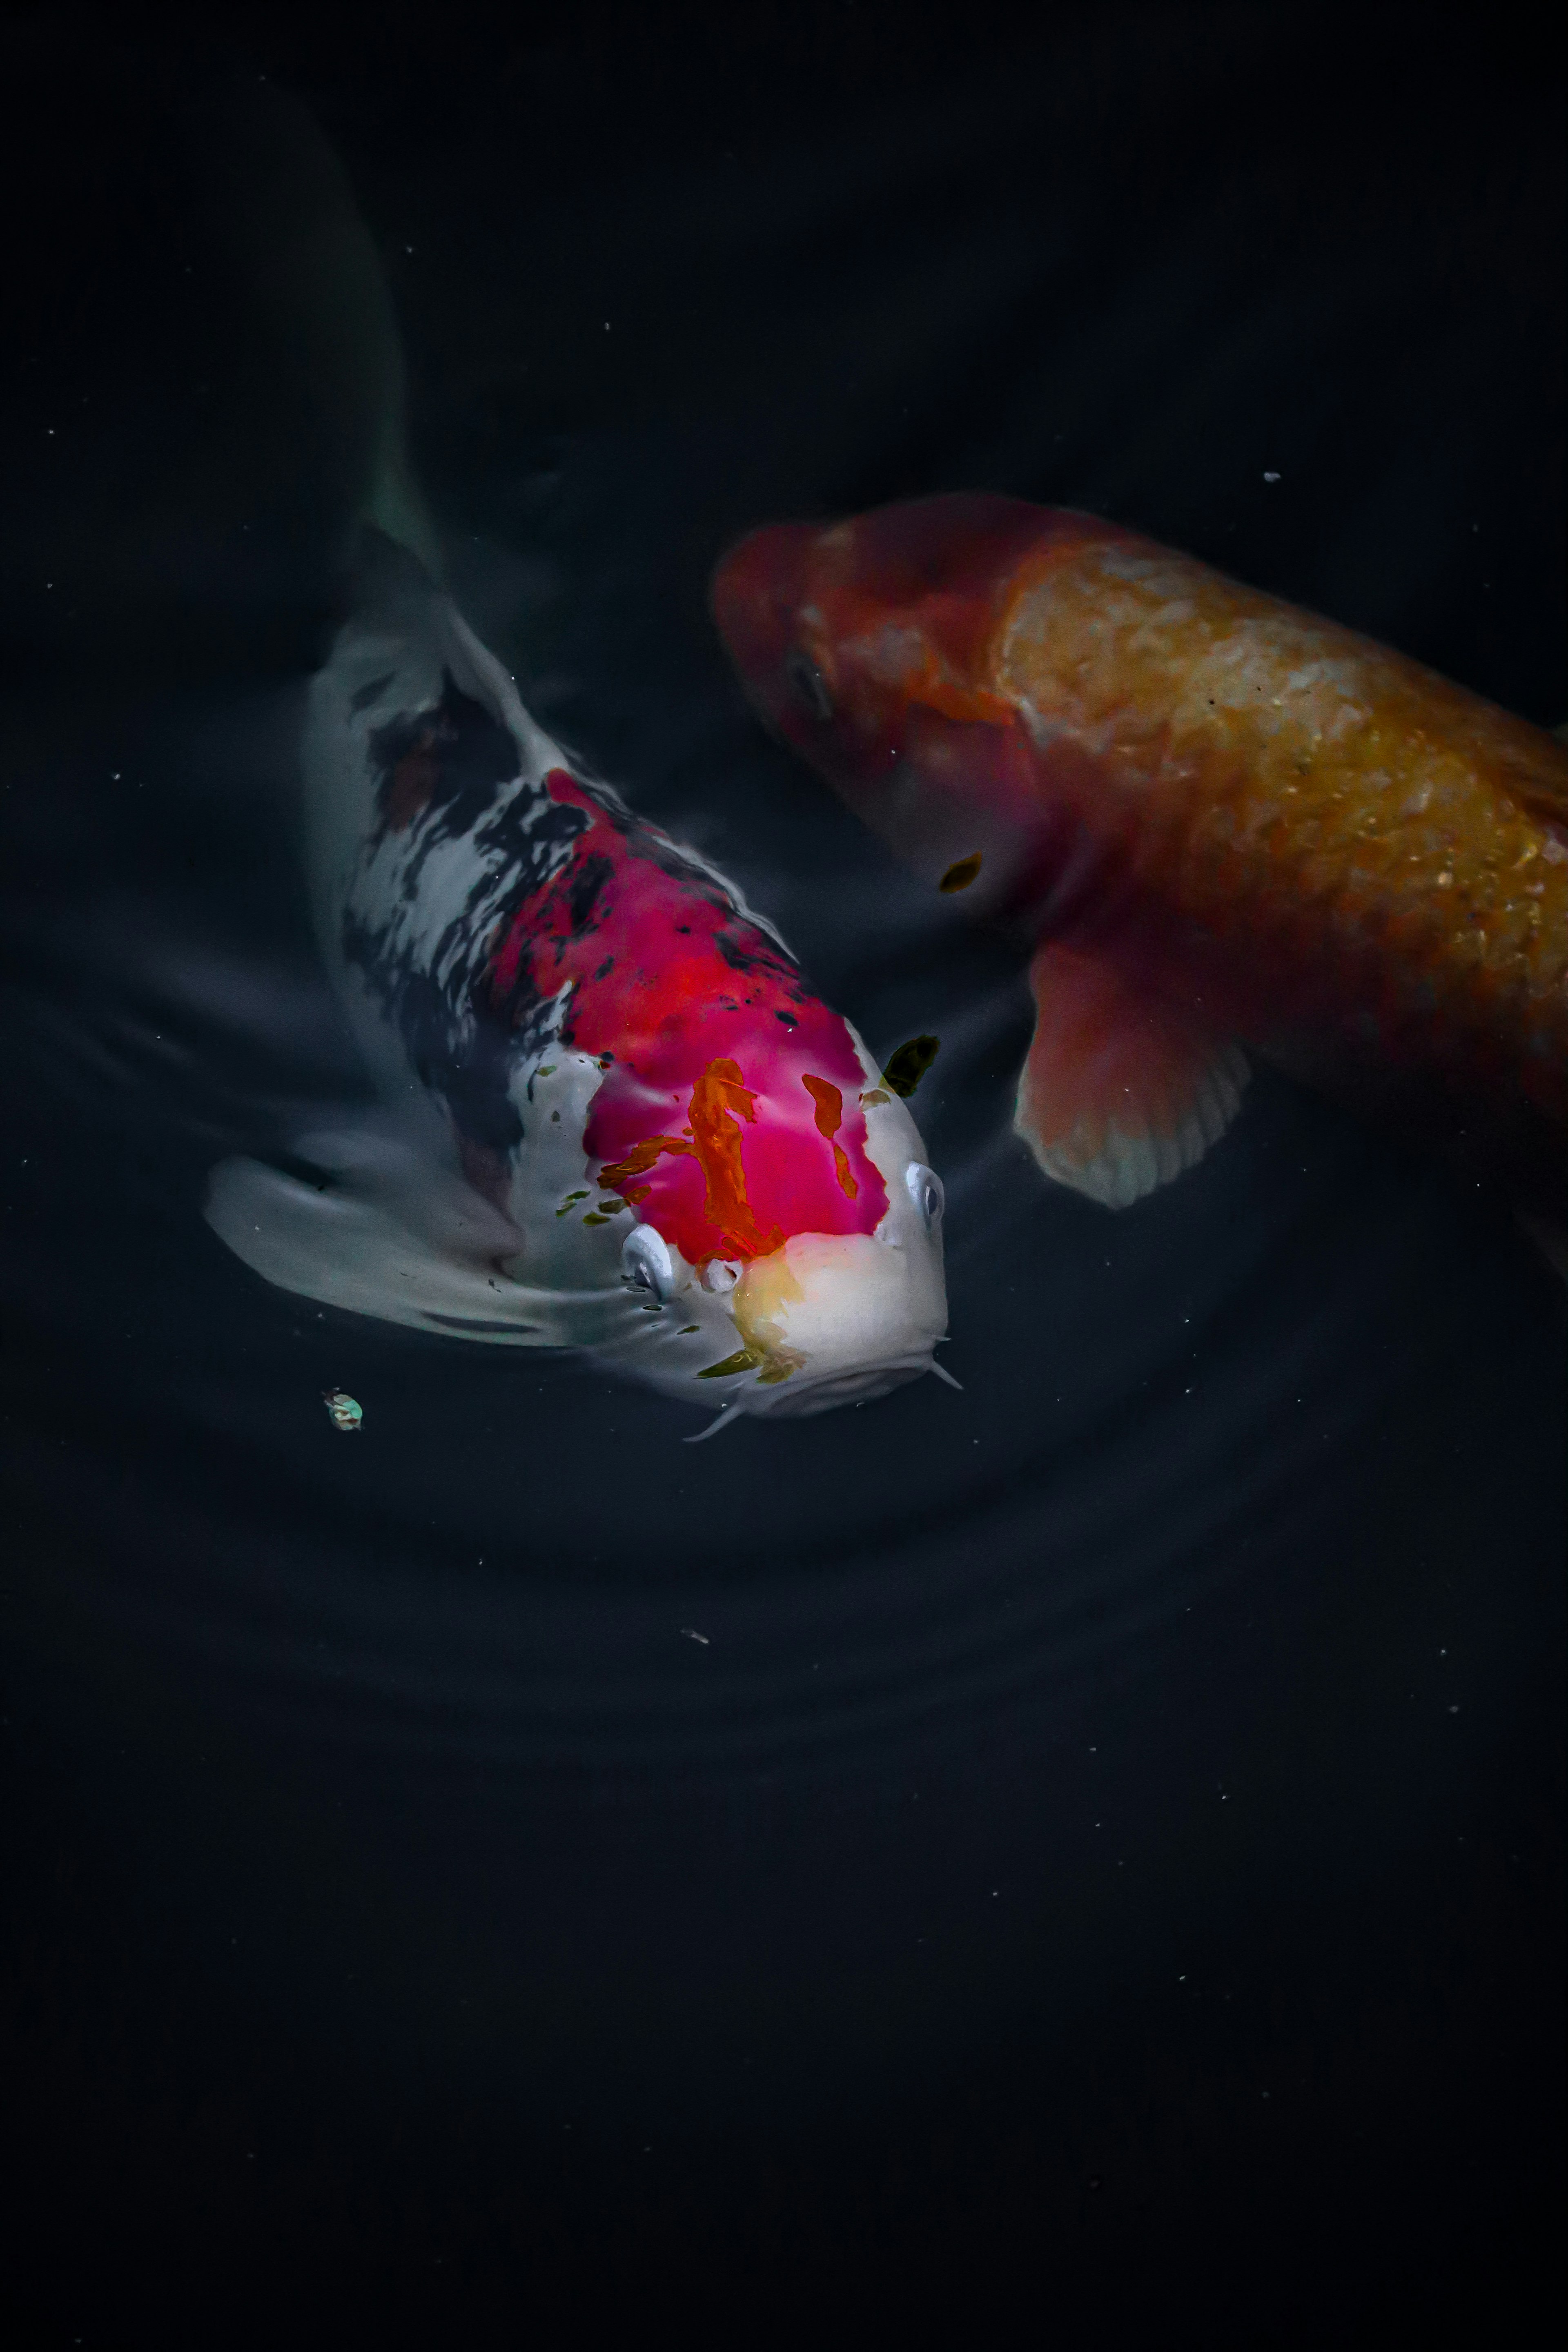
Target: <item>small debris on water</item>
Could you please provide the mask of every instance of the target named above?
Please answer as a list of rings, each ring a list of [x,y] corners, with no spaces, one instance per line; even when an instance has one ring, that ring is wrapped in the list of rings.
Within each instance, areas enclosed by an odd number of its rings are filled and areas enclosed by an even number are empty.
[[[353,1396],[338,1388],[323,1391],[323,1401],[335,1428],[343,1433],[353,1433],[361,1430],[363,1417],[363,1407]]]
[[[691,1628],[681,1628],[681,1632],[684,1636],[704,1646],[710,1646],[710,1637]]]

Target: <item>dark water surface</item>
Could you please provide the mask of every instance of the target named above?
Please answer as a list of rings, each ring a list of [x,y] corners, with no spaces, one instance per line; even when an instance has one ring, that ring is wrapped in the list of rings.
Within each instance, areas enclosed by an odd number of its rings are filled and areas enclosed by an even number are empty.
[[[1558,57],[1506,37],[1299,8],[1057,11],[1023,35],[848,9],[452,27],[396,8],[326,26],[252,10],[230,35],[11,34],[16,366],[6,415],[0,879],[4,898],[5,2103],[16,2166],[5,2284],[30,2344],[557,2345],[682,2330],[687,2341],[1055,2342],[1069,2347],[1556,2340],[1561,2326],[1561,1696],[1568,1313],[1502,1212],[1267,1073],[1202,1169],[1119,1217],[1045,1187],[1008,1126],[1029,1005],[1009,953],[917,889],[746,714],[703,614],[708,568],[755,521],[980,486],[1104,512],[1384,638],[1544,724],[1568,716],[1563,574],[1563,138]],[[543,722],[740,881],[877,1050],[927,1030],[944,1041],[913,1105],[947,1192],[953,1393],[936,1386],[686,1452],[689,1411],[574,1361],[468,1347],[328,1312],[259,1284],[200,1220],[207,1169],[369,1091],[316,963],[290,828],[302,690],[330,630],[353,404],[323,392],[248,208],[259,74],[304,100],[342,155],[386,259],[411,359],[416,450],[465,607]],[[320,1398],[340,1384],[363,1402],[363,1434],[336,1434]]]

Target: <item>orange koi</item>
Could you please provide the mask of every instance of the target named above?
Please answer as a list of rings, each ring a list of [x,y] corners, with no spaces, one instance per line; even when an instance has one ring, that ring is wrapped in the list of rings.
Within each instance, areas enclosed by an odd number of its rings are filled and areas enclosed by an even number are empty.
[[[1237,1115],[1250,1050],[1447,1152],[1471,1174],[1501,1181],[1522,1208],[1560,1222],[1568,1204],[1568,748],[1407,657],[1106,521],[1000,497],[963,495],[897,505],[833,527],[784,525],[753,533],[718,567],[711,599],[720,633],[761,711],[918,872],[1029,941],[1037,1025],[1018,1089],[1016,1124],[1047,1173],[1111,1206],[1128,1204],[1196,1161]]]

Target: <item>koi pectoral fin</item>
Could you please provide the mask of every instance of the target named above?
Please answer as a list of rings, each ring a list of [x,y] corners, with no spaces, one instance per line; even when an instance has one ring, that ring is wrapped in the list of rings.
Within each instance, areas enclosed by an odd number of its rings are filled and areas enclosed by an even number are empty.
[[[1049,942],[1038,950],[1030,967],[1037,1024],[1018,1087],[1014,1125],[1046,1174],[1110,1208],[1127,1207],[1195,1164],[1229,1127],[1239,1108],[1249,1069],[1240,1046],[1121,971],[1112,960]]]
[[[211,1228],[241,1259],[269,1284],[339,1308],[427,1330],[519,1346],[559,1346],[577,1335],[563,1326],[561,1296],[527,1289],[498,1274],[480,1255],[460,1252],[448,1204],[437,1201],[436,1233],[420,1231],[397,1212],[407,1204],[352,1179],[321,1190],[248,1157],[222,1161],[212,1173],[205,1214]],[[472,1226],[481,1238],[493,1213],[474,1195]],[[441,1231],[440,1210],[448,1210]]]

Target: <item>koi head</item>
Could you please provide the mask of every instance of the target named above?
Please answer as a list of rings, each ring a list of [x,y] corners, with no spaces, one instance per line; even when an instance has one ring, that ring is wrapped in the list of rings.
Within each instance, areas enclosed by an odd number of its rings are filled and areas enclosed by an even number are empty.
[[[942,1193],[903,1101],[879,1083],[876,1066],[846,1023],[803,996],[795,1033],[751,1034],[745,1074],[735,1055],[715,1056],[685,1092],[684,1118],[659,1108],[647,1077],[620,1064],[605,1077],[585,1124],[584,1144],[599,1163],[599,1219],[623,1200],[637,1220],[629,1225],[612,1213],[626,1292],[648,1318],[638,1336],[637,1370],[668,1391],[736,1414],[800,1416],[876,1396],[936,1368],[933,1351],[947,1328],[942,1249]]]
[[[931,1371],[947,1379],[934,1357],[947,1323],[942,1262],[942,1188],[934,1172],[912,1156],[901,1155],[901,1175],[889,1189],[888,1208],[872,1234],[798,1233],[750,1261],[712,1259],[693,1269],[649,1223],[636,1225],[623,1247],[623,1279],[650,1305],[658,1305],[674,1336],[657,1357],[645,1351],[638,1367],[666,1391],[717,1408],[720,1417],[700,1436],[742,1415],[805,1417],[845,1403],[867,1402]]]
[[[985,876],[977,902],[1004,907],[1019,884],[1041,816],[1028,740],[1013,701],[995,688],[995,648],[1021,576],[1058,546],[1107,529],[1091,519],[989,494],[950,494],[889,507],[830,527],[788,523],[757,530],[721,560],[710,587],[714,623],[753,703],[771,728],[811,762],[898,854],[947,889],[965,888]]]

